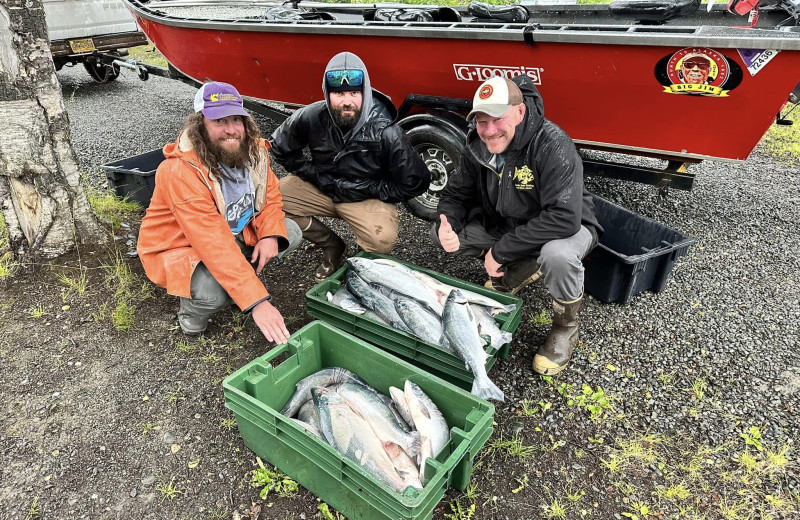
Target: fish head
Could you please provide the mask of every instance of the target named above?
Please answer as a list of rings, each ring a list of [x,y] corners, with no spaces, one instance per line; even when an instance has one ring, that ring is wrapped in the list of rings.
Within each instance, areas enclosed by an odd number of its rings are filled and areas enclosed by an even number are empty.
[[[351,257],[346,260],[349,265],[356,271],[364,271],[370,269],[372,266],[372,260],[364,258],[356,257]]]
[[[452,290],[449,294],[447,298],[447,303],[466,304],[467,300],[463,293],[457,288]]]
[[[336,403],[336,401],[341,399],[335,391],[325,387],[312,387],[310,391],[314,405],[318,407],[325,406],[329,406]]]

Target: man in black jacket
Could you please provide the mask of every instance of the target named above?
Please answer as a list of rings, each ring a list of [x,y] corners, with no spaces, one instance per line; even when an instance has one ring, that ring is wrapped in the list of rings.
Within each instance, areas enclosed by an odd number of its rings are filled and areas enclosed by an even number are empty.
[[[569,136],[559,127],[545,118],[540,94],[528,77],[523,75],[510,80],[497,76],[483,83],[476,92],[468,120],[475,119],[475,128],[470,130],[461,160],[459,173],[451,177],[442,193],[438,207],[440,218],[432,228],[431,239],[447,251],[482,258],[489,277],[486,287],[513,294],[542,276],[551,296],[554,311],[551,329],[534,357],[533,367],[536,372],[547,375],[557,374],[566,366],[578,341],[578,315],[583,295],[583,257],[596,245],[602,230],[596,219],[591,195],[584,189],[582,162]]]
[[[280,186],[285,214],[297,223],[303,231],[303,237],[323,249],[323,261],[314,274],[318,282],[329,276],[341,266],[348,250],[344,241],[316,217],[321,216],[342,218],[349,224],[360,247],[369,252],[389,253],[396,243],[398,231],[398,215],[395,203],[413,198],[426,190],[430,182],[430,174],[425,164],[414,150],[404,132],[394,121],[397,111],[389,98],[371,87],[366,67],[360,58],[350,52],[342,52],[333,57],[326,67],[322,85],[325,99],[298,110],[275,131],[271,137],[274,160],[292,174],[282,178]],[[310,160],[303,153],[307,147],[310,153]]]

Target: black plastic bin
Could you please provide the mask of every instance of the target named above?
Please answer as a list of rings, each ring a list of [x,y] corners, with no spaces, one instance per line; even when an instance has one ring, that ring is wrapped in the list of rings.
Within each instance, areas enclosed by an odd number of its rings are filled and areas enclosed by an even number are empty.
[[[157,149],[148,152],[102,165],[110,184],[114,189],[116,195],[121,198],[127,196],[128,200],[136,201],[144,207],[148,207],[155,187],[155,174],[159,165],[165,158],[161,149]]]
[[[686,254],[690,245],[695,244],[695,239],[604,199],[593,195],[597,217],[605,231],[598,246],[584,259],[585,275],[585,290],[600,301],[626,303],[642,291],[662,292],[677,258]]]

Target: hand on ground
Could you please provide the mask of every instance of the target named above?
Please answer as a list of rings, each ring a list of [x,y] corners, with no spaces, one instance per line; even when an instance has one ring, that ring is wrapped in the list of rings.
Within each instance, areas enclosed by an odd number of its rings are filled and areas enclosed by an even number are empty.
[[[253,318],[256,324],[267,339],[278,344],[287,342],[290,334],[285,325],[283,317],[280,313],[270,302],[265,300],[260,303],[253,308],[252,313]]]

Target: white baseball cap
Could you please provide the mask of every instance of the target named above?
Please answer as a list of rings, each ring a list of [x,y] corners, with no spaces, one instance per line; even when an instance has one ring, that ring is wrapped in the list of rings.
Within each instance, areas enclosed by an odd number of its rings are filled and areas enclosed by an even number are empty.
[[[467,116],[468,121],[472,119],[478,113],[485,113],[493,117],[499,117],[506,113],[510,107],[523,103],[523,96],[518,86],[513,82],[506,78],[498,76],[494,76],[480,85],[473,98],[473,107]]]

